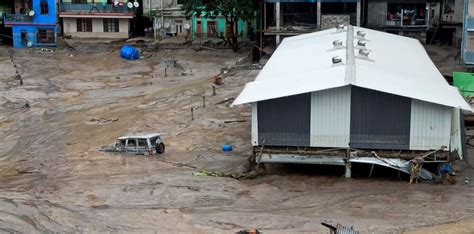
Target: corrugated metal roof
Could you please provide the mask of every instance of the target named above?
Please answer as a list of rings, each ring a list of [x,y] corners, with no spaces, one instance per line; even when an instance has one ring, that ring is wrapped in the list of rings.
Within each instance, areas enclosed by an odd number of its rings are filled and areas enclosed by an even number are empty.
[[[332,29],[285,38],[257,77],[255,81],[247,84],[242,92],[232,105],[236,105],[332,88],[352,85],[407,97],[471,111],[469,106],[456,88],[449,85],[433,63],[419,41],[415,39],[364,28],[349,26],[342,30]],[[370,52],[367,59],[358,53],[362,47],[358,44],[358,40],[366,42],[365,48]],[[342,59],[342,64],[333,65],[332,60],[336,55]],[[335,48],[332,43],[336,40],[342,40],[342,48]],[[365,32],[365,37],[358,36],[357,31]]]

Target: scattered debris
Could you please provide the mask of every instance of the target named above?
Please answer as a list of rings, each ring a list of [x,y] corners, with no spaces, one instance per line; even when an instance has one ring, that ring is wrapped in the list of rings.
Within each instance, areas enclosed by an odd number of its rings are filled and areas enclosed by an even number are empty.
[[[222,101],[215,104],[218,105],[226,103],[232,102],[236,99],[234,98],[227,98]]]
[[[44,48],[42,48],[41,47],[40,52],[52,53],[56,52],[52,49]]]
[[[347,227],[340,224],[338,224],[335,226],[332,225],[325,222],[321,222],[321,226],[322,225],[330,229],[330,233],[333,234],[357,234],[360,233],[352,228],[354,227]]]
[[[424,161],[422,157],[416,157],[410,161],[411,169],[410,182],[408,183],[412,184],[414,180],[416,184],[417,182],[418,184],[418,178],[420,174],[421,169]]]
[[[224,121],[224,123],[237,123],[246,122],[246,120],[226,120],[228,121]]]
[[[242,230],[235,233],[238,234],[259,234],[263,232],[261,232],[257,229],[251,228],[252,229]]]
[[[91,124],[102,125],[107,124],[118,121],[120,119],[115,117],[113,118],[108,119],[100,118],[91,118],[87,123],[87,124]]]
[[[254,171],[253,171],[246,173],[233,173],[217,172],[201,170],[199,170],[199,171],[192,174],[195,176],[203,176],[222,177],[227,177],[239,180],[254,179],[262,175],[258,173]]]

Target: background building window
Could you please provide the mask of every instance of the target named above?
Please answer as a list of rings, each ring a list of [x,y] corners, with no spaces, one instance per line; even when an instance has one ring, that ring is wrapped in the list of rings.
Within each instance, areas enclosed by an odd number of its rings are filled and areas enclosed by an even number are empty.
[[[37,32],[37,43],[40,44],[55,44],[55,36],[54,29],[38,29]]]
[[[49,14],[48,4],[47,0],[41,0],[40,4],[41,14]]]
[[[76,22],[77,24],[77,32],[92,32],[92,19],[84,19],[78,18]]]
[[[119,32],[119,19],[104,19],[103,22],[104,28],[104,32]]]

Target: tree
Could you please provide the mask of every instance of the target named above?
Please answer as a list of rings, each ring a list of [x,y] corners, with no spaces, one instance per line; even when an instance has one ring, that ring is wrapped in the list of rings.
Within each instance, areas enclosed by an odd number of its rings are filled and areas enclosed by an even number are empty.
[[[183,0],[183,9],[188,17],[194,14],[198,17],[204,12],[206,12],[206,17],[215,17],[220,16],[225,18],[226,24],[230,26],[230,29],[227,35],[218,35],[218,37],[222,39],[231,46],[232,50],[236,52],[238,48],[238,19],[246,21],[253,19],[255,11],[258,7],[258,0]]]

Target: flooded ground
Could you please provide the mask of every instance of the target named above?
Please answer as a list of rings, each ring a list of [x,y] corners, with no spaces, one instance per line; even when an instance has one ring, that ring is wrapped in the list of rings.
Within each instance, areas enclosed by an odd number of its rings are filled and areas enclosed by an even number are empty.
[[[361,231],[374,233],[430,230],[472,230],[474,217],[474,193],[473,182],[463,183],[464,177],[473,178],[473,169],[464,169],[456,185],[408,184],[404,176],[400,182],[395,176],[375,173],[375,178],[367,179],[365,168],[355,169],[353,179],[342,179],[342,168],[307,166],[272,166],[268,168],[268,174],[253,180],[238,181],[230,178],[193,176],[197,170],[236,172],[242,171],[251,152],[250,139],[250,106],[229,107],[229,102],[220,103],[237,96],[245,83],[254,79],[258,72],[250,70],[237,71],[224,79],[224,85],[216,87],[217,95],[212,97],[212,77],[220,72],[221,68],[235,65],[236,61],[246,54],[236,54],[228,50],[214,51],[174,50],[158,52],[141,60],[132,62],[119,58],[117,51],[98,50],[94,53],[79,51],[58,50],[54,53],[42,52],[38,49],[18,50],[0,46],[0,231],[80,231],[211,232],[231,232],[252,227],[268,232],[327,232],[319,223],[324,221],[352,226]],[[99,152],[99,147],[112,143],[118,136],[134,132],[161,132],[167,147],[165,155],[151,157]],[[235,147],[232,153],[225,154],[220,151],[221,144],[231,144]],[[177,59],[179,66],[165,70],[167,59]],[[190,118],[194,108],[194,121]]]

